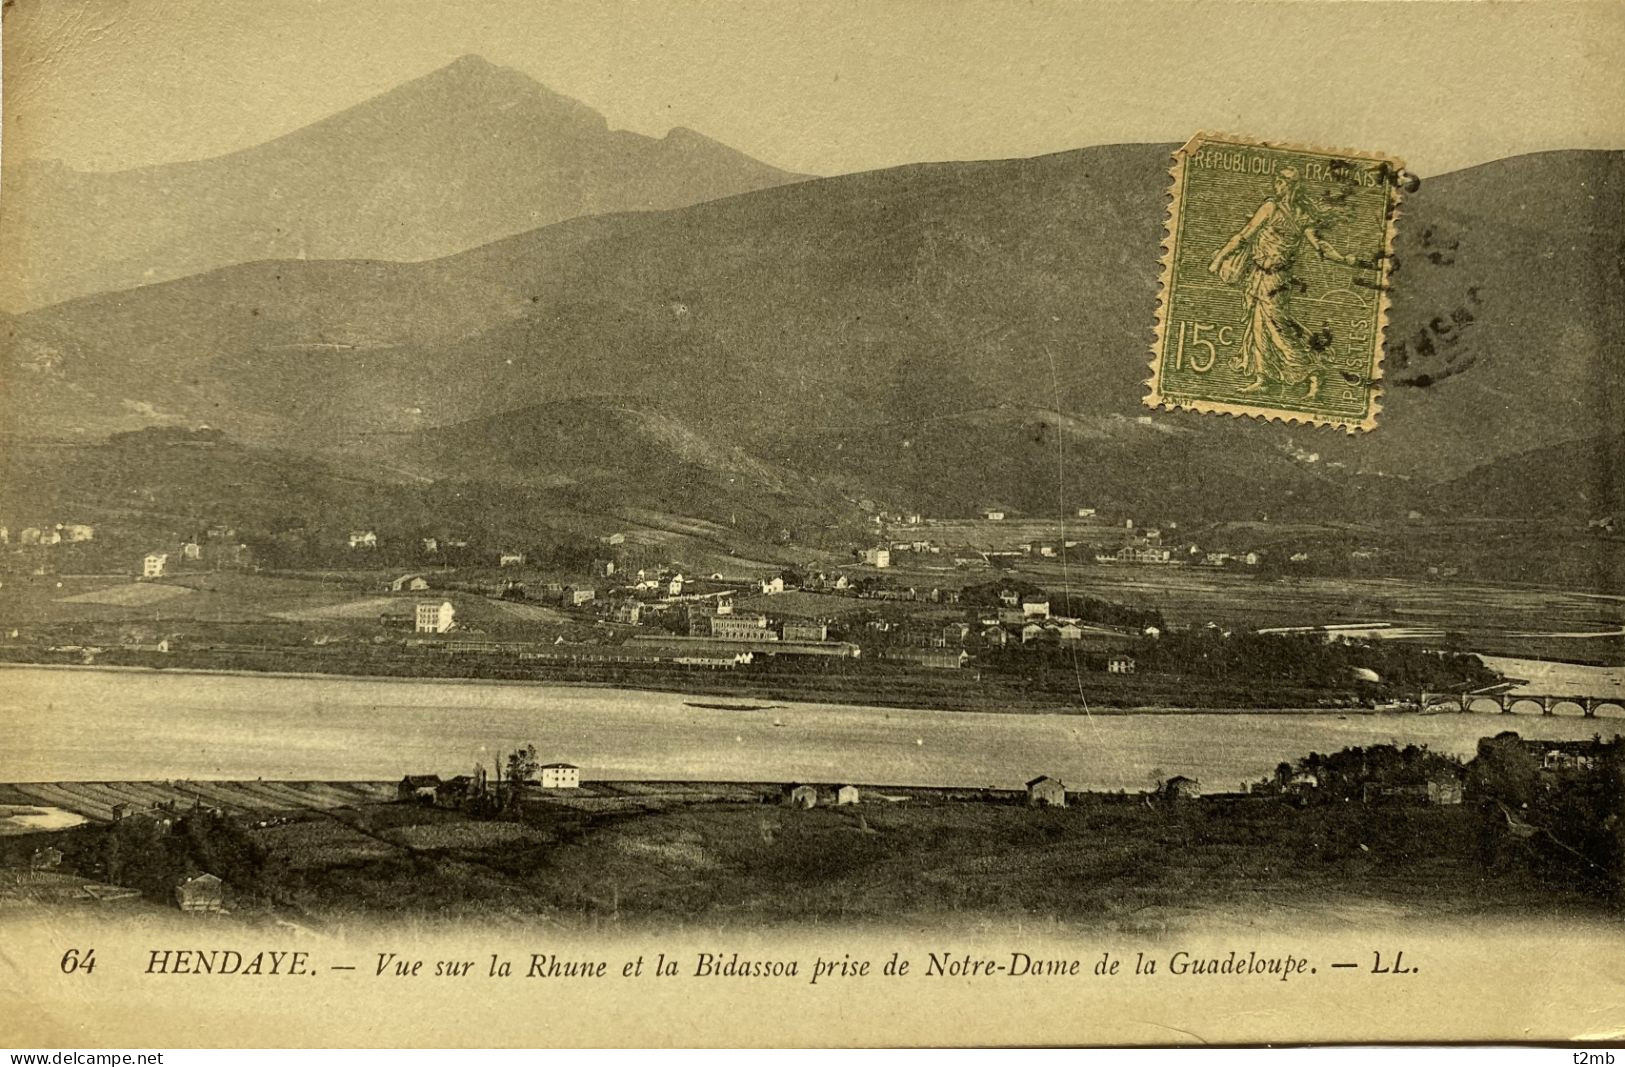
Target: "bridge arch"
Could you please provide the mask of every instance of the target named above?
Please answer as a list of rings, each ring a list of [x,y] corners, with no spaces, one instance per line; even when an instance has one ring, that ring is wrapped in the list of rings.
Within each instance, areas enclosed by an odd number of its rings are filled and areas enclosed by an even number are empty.
[[[1584,697],[1556,697],[1551,700],[1549,713],[1555,716],[1572,717],[1582,717],[1586,715],[1585,701]]]
[[[1485,714],[1490,713],[1499,713],[1503,711],[1502,701],[1497,697],[1488,695],[1476,695],[1466,697],[1466,710],[1471,713]]]
[[[1592,714],[1599,718],[1625,718],[1625,699],[1617,698],[1609,698],[1592,701]]]
[[[1538,697],[1514,695],[1509,694],[1506,699],[1505,711],[1516,714],[1545,714],[1546,706]]]

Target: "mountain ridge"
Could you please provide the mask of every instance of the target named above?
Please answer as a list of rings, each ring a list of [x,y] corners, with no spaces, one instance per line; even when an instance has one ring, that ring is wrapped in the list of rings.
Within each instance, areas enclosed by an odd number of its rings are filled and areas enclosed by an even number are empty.
[[[9,201],[0,211],[0,239],[12,253],[0,268],[0,307],[29,310],[85,295],[182,277],[229,264],[275,258],[370,258],[400,261],[431,259],[569,218],[612,211],[665,209],[802,179],[699,134],[651,137],[611,128],[602,114],[515,71],[467,57],[293,131],[211,158],[113,171],[78,171],[53,161],[27,161],[4,168]]]
[[[1165,198],[1168,145],[1089,148],[1023,160],[920,164],[751,192],[671,211],[600,215],[547,226],[427,263],[263,262],[0,319],[23,386],[7,413],[13,432],[105,431],[163,418],[227,424],[233,432],[331,449],[358,435],[429,433],[545,403],[590,406],[606,395],[653,403],[689,435],[731,440],[757,461],[851,495],[922,500],[934,481],[969,487],[939,502],[959,509],[1004,480],[1047,472],[1050,453],[1019,442],[1039,432],[1069,448],[1078,478],[1067,494],[1088,497],[1088,477],[1125,495],[1130,474],[1151,492],[1193,501],[1230,494],[1236,515],[1319,508],[1391,510],[1411,501],[1407,484],[1441,482],[1539,446],[1586,441],[1619,422],[1607,378],[1620,355],[1621,309],[1597,294],[1617,290],[1625,153],[1545,152],[1426,181],[1401,216],[1384,413],[1377,430],[1364,436],[1142,408]],[[966,415],[950,434],[922,438],[921,427]],[[921,462],[922,440],[936,440],[937,462]],[[452,466],[478,466],[478,449]]]

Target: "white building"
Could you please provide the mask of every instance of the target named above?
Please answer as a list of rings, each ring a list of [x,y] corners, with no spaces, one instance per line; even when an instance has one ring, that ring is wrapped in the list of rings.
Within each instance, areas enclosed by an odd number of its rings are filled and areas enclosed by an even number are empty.
[[[415,606],[415,633],[446,633],[453,629],[455,609],[452,603],[448,601],[440,602],[423,602]]]
[[[525,556],[523,552],[510,551],[500,553],[499,560],[499,566],[507,567],[510,566],[522,566],[525,562]]]
[[[371,530],[354,530],[349,533],[348,544],[351,549],[375,549],[377,545],[377,534]]]
[[[165,573],[168,556],[163,553],[150,553],[143,559],[142,577],[147,578],[162,577]]]
[[[580,788],[580,769],[572,764],[561,762],[545,764],[539,768],[540,786],[545,789],[563,789]]]
[[[878,569],[890,567],[891,563],[891,553],[889,549],[877,547],[863,550],[863,562]]]

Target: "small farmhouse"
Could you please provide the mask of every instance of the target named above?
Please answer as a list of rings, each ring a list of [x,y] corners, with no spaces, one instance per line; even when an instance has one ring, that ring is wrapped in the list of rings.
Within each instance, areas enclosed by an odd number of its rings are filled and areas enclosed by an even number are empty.
[[[143,558],[142,577],[147,578],[163,577],[166,572],[168,560],[168,555],[164,553],[150,553]]]
[[[1136,664],[1133,657],[1119,654],[1111,656],[1108,660],[1107,668],[1110,673],[1121,674],[1133,674],[1136,670]]]
[[[1186,800],[1198,798],[1201,792],[1199,780],[1177,775],[1169,778],[1162,783],[1159,789],[1159,794],[1164,800],[1173,801]]]
[[[524,552],[514,551],[505,551],[500,553],[499,558],[499,566],[506,567],[512,567],[523,566],[526,558]]]
[[[860,790],[854,785],[846,784],[837,788],[835,792],[835,802],[837,806],[858,804],[860,800]]]
[[[433,804],[437,799],[439,790],[442,784],[441,779],[436,775],[405,775],[397,786],[397,799],[401,801],[414,801]]]
[[[818,799],[816,788],[810,785],[793,783],[784,788],[782,796],[782,802],[784,806],[806,809],[811,809],[817,805]]]
[[[1041,776],[1026,782],[1027,805],[1031,807],[1066,807],[1066,792],[1063,782],[1048,776]]]
[[[213,874],[205,873],[192,878],[187,879],[177,884],[174,891],[176,903],[180,910],[187,912],[224,912],[223,893],[223,881]]]
[[[348,537],[348,544],[350,549],[376,549],[378,541],[375,531],[369,530],[351,530]]]
[[[409,591],[413,592],[426,590],[430,587],[428,582],[421,574],[406,574],[393,579],[390,584],[391,591],[396,592]]]

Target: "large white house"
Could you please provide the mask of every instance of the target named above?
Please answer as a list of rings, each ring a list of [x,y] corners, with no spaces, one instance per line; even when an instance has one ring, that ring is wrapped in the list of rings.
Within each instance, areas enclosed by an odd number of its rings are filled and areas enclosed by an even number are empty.
[[[423,602],[416,605],[415,616],[415,633],[446,633],[454,628],[455,608],[449,600],[440,602]]]
[[[143,578],[151,578],[162,577],[165,573],[168,556],[164,553],[150,553],[143,558],[142,574]]]
[[[578,788],[580,784],[580,769],[576,766],[562,761],[543,765],[539,768],[540,786],[545,789],[561,789]]]
[[[864,563],[878,569],[891,567],[891,551],[887,548],[876,547],[864,550],[862,556]]]

